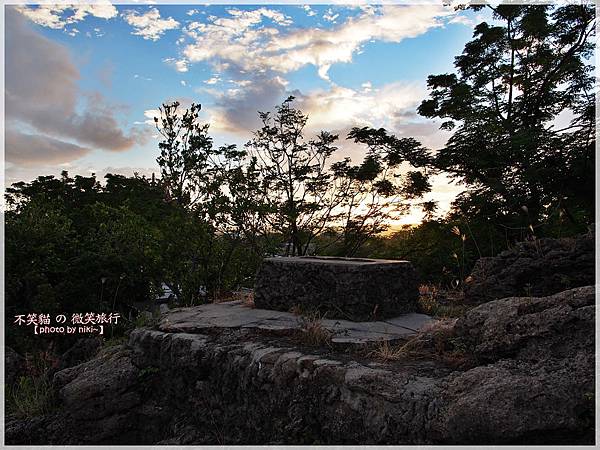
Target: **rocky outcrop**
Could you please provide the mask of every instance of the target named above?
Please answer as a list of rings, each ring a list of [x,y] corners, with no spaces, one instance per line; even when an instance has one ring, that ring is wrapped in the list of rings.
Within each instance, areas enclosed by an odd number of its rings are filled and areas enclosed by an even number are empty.
[[[8,417],[6,421],[6,441],[15,444],[38,444],[49,443],[62,445],[135,443],[143,445],[155,442],[157,430],[161,430],[161,423],[170,418],[161,415],[162,407],[152,404],[151,385],[145,377],[144,372],[132,363],[131,350],[122,345],[103,349],[95,358],[82,364],[59,371],[54,376],[54,384],[60,403],[60,409],[46,416],[27,420],[20,420]]]
[[[520,243],[494,257],[482,257],[476,262],[465,289],[465,299],[475,304],[512,296],[548,296],[572,288],[595,284],[595,241],[593,232],[575,237],[558,239],[539,239]]]
[[[458,369],[434,353],[389,362],[377,361],[368,353],[350,353],[328,348],[307,347],[286,337],[250,329],[203,330],[201,334],[142,328],[132,332],[127,346],[102,351],[95,359],[55,374],[55,383],[63,408],[53,415],[27,422],[7,420],[6,443],[101,444],[444,444],[578,444],[594,442],[594,287],[585,287],[542,298],[526,297],[496,300],[474,308],[444,332],[454,351],[468,355],[471,362]]]
[[[534,297],[508,298],[487,303],[468,312],[455,326],[455,335],[475,357],[480,365],[452,379],[445,392],[448,401],[446,418],[448,432],[456,442],[473,443],[525,442],[538,444],[578,442],[576,437],[593,442],[594,401],[595,293],[593,285],[566,291],[552,296],[539,298]]]

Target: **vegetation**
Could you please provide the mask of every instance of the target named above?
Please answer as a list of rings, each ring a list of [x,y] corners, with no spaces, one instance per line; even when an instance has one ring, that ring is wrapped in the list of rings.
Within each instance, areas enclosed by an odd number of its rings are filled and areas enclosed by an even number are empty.
[[[5,385],[6,410],[7,414],[12,414],[18,417],[27,419],[48,413],[58,406],[58,401],[55,392],[52,387],[51,376],[52,371],[56,368],[57,361],[50,352],[47,351],[27,356],[24,367],[24,373],[11,385]]]
[[[50,380],[43,376],[33,377],[29,376],[25,377],[23,376],[13,385],[6,388],[6,403],[7,413],[16,415],[16,417],[28,419],[48,413],[56,405],[56,401]]]
[[[300,315],[299,320],[300,328],[296,336],[299,342],[305,345],[319,347],[327,346],[332,347],[332,340],[334,333],[326,328],[323,324],[324,317],[317,312],[311,312]]]
[[[562,7],[501,5],[492,9],[498,25],[480,24],[475,28],[474,39],[466,44],[463,54],[455,59],[456,74],[431,75],[428,79],[430,98],[422,102],[418,112],[426,117],[447,119],[441,127],[455,131],[446,146],[437,153],[433,165],[466,184],[469,188],[455,203],[454,215],[490,220],[493,224],[508,227],[532,227],[538,232],[548,231],[564,217],[573,229],[594,219],[594,197],[595,101],[592,57],[594,45],[595,13],[592,7],[583,5]],[[570,123],[561,127],[556,121],[559,115],[570,116]]]
[[[151,299],[165,283],[185,306],[218,299],[243,286],[250,287],[260,259],[271,254],[302,255],[313,252],[332,255],[410,259],[427,282],[460,291],[477,257],[492,256],[521,240],[580,233],[594,220],[595,96],[592,72],[595,19],[593,6],[501,5],[493,9],[495,24],[481,23],[455,62],[456,73],[429,76],[430,96],[420,104],[419,113],[425,117],[443,119],[442,128],[454,131],[446,146],[433,152],[411,138],[399,138],[383,129],[353,128],[345,138],[365,147],[365,159],[355,162],[337,157],[340,136],[324,131],[312,138],[304,135],[308,117],[294,107],[294,97],[287,98],[273,113],[259,112],[262,123],[244,148],[214,145],[208,125],[199,123],[200,104],[183,111],[177,102],[163,105],[155,122],[161,137],[158,157],[160,177],[106,175],[104,180],[76,175],[42,176],[30,182],[18,182],[6,190],[6,308],[7,344],[22,352],[38,350],[50,340],[33,339],[29,327],[13,325],[14,315],[34,312],[50,314],[119,311],[124,319],[115,338],[135,323],[136,303]],[[422,200],[431,187],[430,176],[445,172],[466,187],[446,216],[437,215],[435,202]],[[417,226],[389,231],[390,219],[397,219],[416,203],[425,211],[425,220]],[[451,304],[432,296],[421,303],[434,314],[457,315]],[[65,348],[71,337],[53,336],[55,349]],[[557,126],[558,116],[571,118],[568,126]]]

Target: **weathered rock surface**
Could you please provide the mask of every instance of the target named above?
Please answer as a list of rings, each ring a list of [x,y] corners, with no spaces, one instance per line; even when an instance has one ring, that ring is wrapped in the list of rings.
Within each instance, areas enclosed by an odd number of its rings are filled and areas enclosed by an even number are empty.
[[[301,331],[305,325],[306,318],[287,312],[250,308],[244,305],[243,301],[233,301],[214,304],[206,304],[194,307],[174,309],[165,314],[158,325],[159,330],[169,332],[204,333],[208,330],[223,328],[242,328],[284,332]],[[353,322],[345,320],[323,319],[319,320],[319,325],[330,333],[332,342],[340,344],[360,344],[372,342],[393,341],[414,335],[422,328],[435,322],[431,317],[418,313],[410,313],[383,321],[363,322]]]
[[[179,332],[142,328],[131,333],[127,347],[104,350],[96,359],[57,373],[54,381],[63,403],[62,412],[29,421],[6,420],[6,441],[10,444],[54,443],[171,444],[521,444],[591,444],[594,440],[594,287],[584,287],[544,298],[505,298],[476,307],[456,322],[449,337],[456,348],[464,348],[474,362],[459,370],[432,355],[389,362],[374,361],[371,357],[324,348],[312,348],[251,328],[205,329],[200,333]]]
[[[595,338],[595,287],[587,286],[540,298],[507,298],[486,303],[468,312],[455,326],[455,334],[473,353],[481,365],[462,374],[452,380],[444,394],[451,399],[446,417],[448,430],[457,442],[470,443],[523,442],[539,444],[551,442],[558,443],[575,442],[575,435],[593,442],[595,364],[594,360]]]
[[[94,357],[100,349],[102,345],[102,340],[97,337],[87,337],[78,339],[67,351],[63,353],[60,359],[60,369],[71,367],[82,363]]]
[[[415,311],[418,297],[417,275],[411,263],[407,261],[324,257],[275,257],[264,260],[257,274],[254,295],[254,302],[258,308],[282,311],[288,311],[297,306],[307,309],[314,309],[326,314],[328,318],[345,319],[356,321],[376,320],[380,318],[389,318]]]
[[[572,288],[595,284],[595,239],[592,233],[574,237],[558,239],[541,239],[518,243],[514,248],[504,251],[497,256],[480,258],[476,263],[470,276],[471,280],[466,286],[465,299],[474,303],[481,303],[497,299],[513,296],[547,296]]]

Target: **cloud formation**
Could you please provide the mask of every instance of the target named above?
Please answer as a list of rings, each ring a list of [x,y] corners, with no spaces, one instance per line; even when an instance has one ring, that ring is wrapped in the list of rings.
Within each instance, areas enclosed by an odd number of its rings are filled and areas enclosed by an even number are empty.
[[[209,93],[216,98],[215,104],[208,109],[208,120],[214,132],[232,134],[244,140],[250,138],[250,133],[261,126],[257,111],[274,111],[275,107],[292,94],[295,98],[293,105],[309,117],[305,131],[307,136],[313,136],[323,129],[340,135],[340,145],[346,150],[349,156],[357,157],[365,150],[352,145],[345,137],[352,127],[359,126],[383,127],[400,137],[414,137],[430,148],[435,149],[442,147],[451,133],[439,131],[439,123],[421,118],[416,113],[417,106],[426,94],[426,87],[419,83],[393,82],[380,87],[375,87],[368,81],[364,82],[361,88],[355,89],[334,85],[326,89],[320,89],[303,92],[299,90],[289,90],[287,81],[280,77],[254,77],[252,83],[222,91],[210,90]]]
[[[131,148],[138,137],[124,134],[115,116],[116,111],[99,93],[87,94],[81,92],[77,86],[81,74],[74,64],[67,49],[35,32],[26,24],[24,18],[10,7],[6,9],[5,73],[5,105],[7,136],[11,133],[6,147],[7,159],[20,164],[26,164],[26,160],[40,162],[44,160],[55,162],[60,155],[67,161],[83,156],[91,148],[112,151],[122,151]],[[58,151],[57,147],[62,141],[63,151]],[[27,145],[32,146],[30,151],[23,150]],[[42,145],[44,138],[48,142]]]
[[[265,23],[264,19],[270,19],[275,25],[286,26],[291,25],[291,20],[278,11],[262,8],[250,11],[228,10],[229,17],[208,17],[206,22],[192,22],[185,27],[184,34],[193,41],[183,48],[180,61],[191,63],[206,61],[213,64],[214,69],[235,69],[246,72],[261,72],[272,71],[284,74],[308,65],[315,65],[321,78],[328,79],[328,71],[332,64],[351,61],[362,45],[372,40],[398,43],[404,39],[418,36],[433,28],[442,26],[445,18],[456,14],[455,10],[439,5],[389,5],[374,9],[363,9],[357,17],[350,17],[344,22],[332,28],[297,29],[285,33],[276,27]],[[328,20],[337,20],[331,10]]]
[[[309,17],[315,16],[317,13],[309,6],[311,5],[306,4],[302,6],[302,7],[306,13]]]
[[[101,0],[91,4],[67,5],[51,5],[45,4],[34,7],[25,5],[21,6],[16,6],[15,9],[32,21],[39,25],[55,29],[64,29],[66,25],[82,21],[88,15],[99,18],[106,19],[110,19],[118,15],[117,9],[108,0]]]
[[[126,22],[134,28],[132,34],[141,36],[146,40],[157,41],[166,31],[179,28],[180,24],[176,20],[171,17],[165,19],[161,18],[159,10],[156,8],[150,8],[148,11],[142,14],[134,10],[129,10],[123,13],[123,17]]]
[[[239,87],[228,89],[222,92],[212,92],[216,97],[216,102],[208,112],[211,129],[217,132],[231,133],[246,138],[250,138],[250,133],[261,125],[258,115],[258,111],[272,111],[275,105],[279,104],[288,95],[286,91],[287,81],[280,77],[259,77],[249,84],[244,84],[243,88]]]
[[[40,164],[62,164],[75,160],[88,154],[91,150],[81,146],[46,136],[27,134],[16,130],[8,129],[5,135],[5,156],[6,160],[16,164],[28,167]]]

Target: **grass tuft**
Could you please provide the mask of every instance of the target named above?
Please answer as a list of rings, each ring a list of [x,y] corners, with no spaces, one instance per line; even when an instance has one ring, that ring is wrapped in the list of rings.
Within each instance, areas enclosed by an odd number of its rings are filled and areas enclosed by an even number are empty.
[[[374,350],[369,353],[367,357],[372,357],[380,360],[387,361],[396,361],[401,359],[407,356],[406,344],[398,346],[394,346],[387,340],[382,340],[378,347]]]
[[[300,328],[298,336],[301,343],[311,346],[316,346],[321,347],[325,346],[332,347],[332,341],[333,333],[324,326],[321,320],[325,319],[316,312],[303,315],[299,317]]]
[[[462,316],[473,305],[468,305],[464,303],[464,294],[459,290],[449,290],[443,291],[437,287],[432,285],[420,285],[419,290],[418,308],[420,312],[438,318],[454,318]]]
[[[14,414],[20,418],[28,419],[45,414],[52,410],[55,403],[55,398],[52,386],[46,376],[33,377],[31,376],[22,376],[14,385],[6,387],[6,404],[7,412]]]

